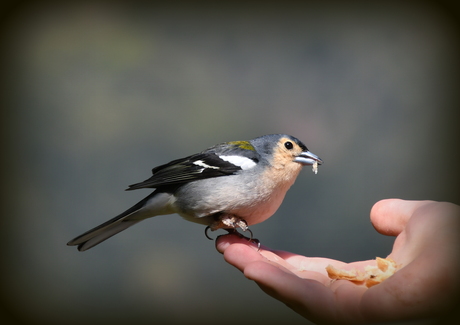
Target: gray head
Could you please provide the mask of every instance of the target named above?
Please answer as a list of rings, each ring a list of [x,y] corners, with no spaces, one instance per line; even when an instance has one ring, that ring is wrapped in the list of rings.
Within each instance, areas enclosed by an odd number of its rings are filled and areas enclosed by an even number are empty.
[[[271,135],[266,135],[250,140],[250,142],[262,157],[268,160],[274,159],[281,156],[292,155],[292,160],[303,165],[323,164],[320,158],[309,151],[305,144],[298,139],[290,135],[282,134],[269,134]]]

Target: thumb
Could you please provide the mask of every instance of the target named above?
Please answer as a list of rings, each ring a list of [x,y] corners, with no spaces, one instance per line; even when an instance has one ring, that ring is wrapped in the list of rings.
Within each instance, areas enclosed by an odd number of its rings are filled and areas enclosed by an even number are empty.
[[[377,202],[372,208],[370,214],[371,221],[375,229],[381,234],[391,236],[396,236],[402,232],[415,210],[424,205],[430,203],[430,201],[410,201],[398,199],[386,199]]]

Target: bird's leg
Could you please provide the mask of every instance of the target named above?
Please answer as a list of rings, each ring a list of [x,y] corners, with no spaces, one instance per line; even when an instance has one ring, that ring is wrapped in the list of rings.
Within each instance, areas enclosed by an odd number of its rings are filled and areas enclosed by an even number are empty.
[[[205,235],[208,239],[213,240],[208,236],[207,232],[210,228],[212,232],[213,231],[222,228],[226,230],[230,233],[238,234],[240,236],[245,237],[236,230],[239,226],[244,232],[247,231],[251,234],[250,235],[249,241],[253,242],[257,244],[258,250],[260,249],[260,240],[253,238],[253,233],[249,228],[247,222],[242,218],[232,215],[221,212],[214,216],[215,221],[211,225],[206,227],[205,231]]]

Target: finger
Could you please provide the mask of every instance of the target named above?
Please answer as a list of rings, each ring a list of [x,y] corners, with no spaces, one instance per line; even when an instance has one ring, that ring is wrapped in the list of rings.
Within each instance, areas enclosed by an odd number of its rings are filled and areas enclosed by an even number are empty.
[[[372,208],[370,214],[371,221],[374,227],[379,233],[390,236],[396,236],[402,232],[415,210],[422,206],[430,203],[432,201],[410,201],[398,199],[387,199],[377,202]]]
[[[265,292],[276,299],[281,301],[306,317],[311,317],[311,313],[305,307],[313,309],[320,307],[322,299],[330,299],[331,291],[324,285],[314,280],[308,280],[300,278],[286,270],[283,270],[271,264],[262,262],[256,262],[251,264],[245,269],[244,273],[247,278],[256,282],[261,288]],[[314,301],[309,299],[309,295],[316,296],[318,300]],[[300,306],[296,306],[300,302],[305,302]]]
[[[335,260],[326,258],[312,257],[307,257],[284,251],[278,250],[271,250],[263,245],[257,252],[257,246],[253,243],[242,237],[234,234],[226,234],[218,237],[216,241],[216,248],[219,252],[224,254],[226,261],[240,269],[250,262],[258,260],[264,260],[252,252],[255,251],[269,262],[285,268],[300,277],[315,279],[325,284],[330,280],[323,277],[327,275],[326,268],[329,264],[337,268],[353,269],[357,267],[357,263],[349,264]],[[246,246],[253,251],[247,250],[241,247],[227,251],[228,248],[235,244]],[[364,266],[357,268],[363,270]],[[370,263],[365,261],[365,265]]]
[[[242,271],[250,263],[257,261],[264,261],[284,268],[288,270],[297,271],[293,266],[285,261],[285,260],[269,250],[263,249],[265,248],[258,249],[256,245],[243,238],[233,235],[226,235],[225,238],[219,238],[216,248],[224,254],[224,259],[230,264]]]
[[[238,269],[239,269],[242,273],[248,264],[258,261],[266,261],[266,259],[256,250],[252,248],[245,244],[236,243],[231,245],[226,249],[224,253],[224,260]]]
[[[218,236],[215,242],[216,248],[219,252],[223,254],[227,248],[231,245],[236,243],[250,246],[256,250],[258,249],[257,245],[255,242],[251,241],[247,238],[239,235],[233,234],[228,234],[224,235]],[[260,249],[269,249],[264,246],[260,245]]]
[[[328,321],[343,321],[347,318],[358,320],[360,316],[357,312],[360,299],[366,288],[343,281],[341,287],[333,291],[329,287],[318,281],[311,279],[306,279],[300,278],[288,271],[276,267],[268,263],[256,262],[248,265],[244,271],[245,276],[250,279],[255,281],[261,288],[265,292],[276,299],[281,301],[301,315],[313,321],[317,320]]]

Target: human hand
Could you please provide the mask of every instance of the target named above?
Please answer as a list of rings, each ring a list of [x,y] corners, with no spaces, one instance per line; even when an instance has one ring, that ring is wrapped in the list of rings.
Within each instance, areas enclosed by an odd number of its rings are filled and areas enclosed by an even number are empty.
[[[439,316],[449,307],[458,290],[460,283],[458,273],[460,262],[460,207],[450,203],[427,201],[407,201],[396,199],[378,201],[371,210],[371,221],[378,232],[385,235],[396,236],[392,252],[388,257],[395,261],[401,267],[395,274],[381,283],[370,288],[343,280],[332,281],[327,277],[326,267],[330,264],[337,268],[363,270],[368,265],[375,266],[375,260],[347,263],[325,258],[310,258],[283,251],[270,250],[263,246],[258,252],[255,245],[242,238],[232,234],[219,237],[216,243],[217,250],[223,254],[226,261],[243,272],[246,277],[255,281],[264,292],[284,303],[298,313],[311,321],[319,323],[366,323],[435,317]]]

